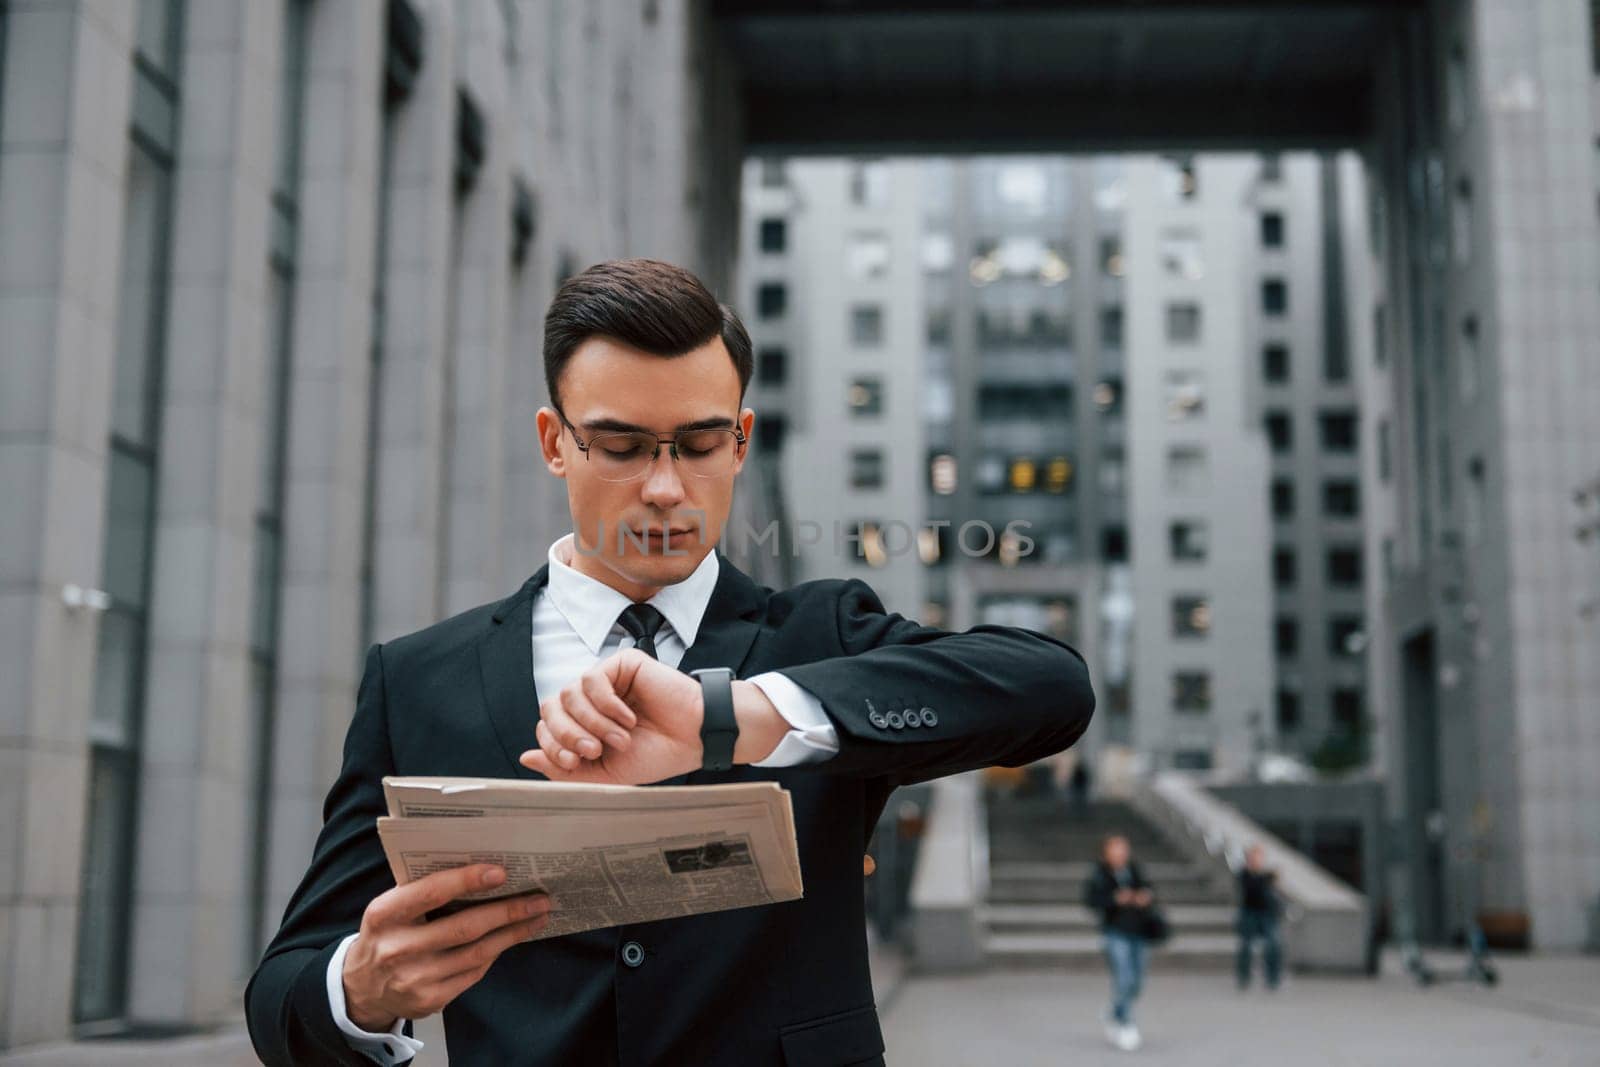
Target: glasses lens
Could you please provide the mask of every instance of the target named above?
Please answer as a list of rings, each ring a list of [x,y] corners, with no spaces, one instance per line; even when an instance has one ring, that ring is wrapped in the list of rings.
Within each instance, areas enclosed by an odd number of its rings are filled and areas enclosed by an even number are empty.
[[[710,477],[725,474],[732,469],[736,448],[736,439],[733,430],[709,429],[688,432],[677,436],[677,450],[681,468],[690,475],[701,477]]]
[[[656,447],[656,439],[650,435],[634,433],[608,433],[594,436],[590,441],[589,457],[596,467],[596,472],[601,479],[609,481],[629,481],[643,473],[653,457]]]

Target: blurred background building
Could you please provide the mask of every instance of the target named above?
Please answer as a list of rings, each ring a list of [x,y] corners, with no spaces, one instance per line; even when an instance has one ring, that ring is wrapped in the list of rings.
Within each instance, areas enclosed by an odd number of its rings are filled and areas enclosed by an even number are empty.
[[[1576,947],[1600,888],[1600,558],[1592,515],[1600,494],[1600,166],[1595,7],[1581,0],[1075,5],[699,0],[6,0],[0,10],[0,753],[0,1049],[127,1029],[183,1030],[236,1019],[243,982],[307,860],[350,713],[362,649],[514,588],[569,525],[560,485],[542,472],[533,433],[543,309],[562,277],[612,255],[654,255],[686,264],[739,305],[757,342],[758,441],[735,516],[756,532],[778,519],[783,543],[732,542],[734,560],[768,583],[859,572],[899,611],[947,626],[1010,621],[1066,636],[1089,655],[1102,701],[1088,751],[1137,751],[1152,765],[1244,774],[1272,749],[1383,780],[1390,865],[1361,888],[1436,941],[1479,919],[1539,947]]]

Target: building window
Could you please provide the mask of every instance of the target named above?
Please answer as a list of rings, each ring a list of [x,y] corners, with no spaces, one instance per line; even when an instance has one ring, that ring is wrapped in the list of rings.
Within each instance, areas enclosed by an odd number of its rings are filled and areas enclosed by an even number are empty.
[[[1201,310],[1198,304],[1191,302],[1169,303],[1166,308],[1166,336],[1169,343],[1194,343],[1200,341],[1201,331]]]
[[[1468,488],[1465,502],[1464,533],[1469,544],[1477,544],[1481,539],[1483,534],[1487,503],[1486,474],[1485,463],[1481,456],[1473,456],[1467,464]]]
[[[1168,277],[1191,281],[1204,278],[1204,266],[1201,241],[1198,231],[1188,228],[1164,230],[1160,237],[1160,257],[1164,272]]]
[[[1355,413],[1350,411],[1323,411],[1319,417],[1321,443],[1323,450],[1328,452],[1345,453],[1356,451],[1357,443],[1357,418]]]
[[[1171,522],[1169,526],[1169,544],[1171,556],[1174,562],[1203,562],[1207,558],[1208,546],[1208,527],[1203,520],[1190,519]]]
[[[1266,315],[1275,317],[1285,315],[1288,310],[1288,288],[1285,280],[1273,278],[1262,281],[1261,289],[1261,302],[1262,312]]]
[[[1326,516],[1340,518],[1351,518],[1359,516],[1359,487],[1355,481],[1346,479],[1327,480],[1323,486],[1323,511]]]
[[[1282,178],[1282,157],[1279,152],[1264,153],[1261,157],[1261,167],[1260,174],[1262,182],[1280,182]]]
[[[858,160],[852,163],[849,178],[849,195],[852,205],[864,207],[875,207],[887,205],[889,198],[889,173],[887,164],[881,161]]]
[[[1270,384],[1283,384],[1290,381],[1289,347],[1277,342],[1263,346],[1262,354],[1264,379]]]
[[[785,383],[787,378],[787,350],[781,347],[768,347],[760,350],[757,362],[757,371],[758,379],[761,384],[777,386]]]
[[[1120,445],[1107,445],[1102,450],[1099,468],[1099,485],[1101,492],[1109,496],[1121,495],[1126,489],[1126,462],[1124,450]]]
[[[944,346],[949,344],[951,339],[951,313],[948,307],[938,306],[929,309],[926,324],[926,342],[932,346]]]
[[[1391,448],[1391,436],[1390,423],[1386,418],[1378,423],[1376,436],[1378,456],[1378,470],[1380,479],[1385,485],[1390,481],[1392,473]]]
[[[1171,446],[1167,453],[1167,487],[1170,491],[1187,494],[1203,493],[1209,490],[1209,467],[1205,451],[1197,446]]]
[[[1122,252],[1120,238],[1113,236],[1100,238],[1100,259],[1101,271],[1105,276],[1119,278],[1123,277],[1125,272],[1125,262]]]
[[[1194,159],[1190,156],[1170,156],[1163,159],[1162,185],[1169,199],[1176,201],[1192,201],[1198,194],[1198,177]]]
[[[1388,360],[1387,351],[1387,338],[1386,313],[1384,305],[1378,303],[1373,310],[1373,346],[1374,364],[1381,368],[1386,366]]]
[[[1102,414],[1110,416],[1122,414],[1123,384],[1120,376],[1109,376],[1096,384],[1093,394],[1095,405]]]
[[[980,418],[1005,420],[1020,419],[1070,420],[1072,412],[1072,387],[1067,383],[1045,384],[1030,384],[1015,382],[992,382],[980,384],[978,392],[978,410]]]
[[[1271,509],[1274,519],[1287,520],[1294,516],[1296,504],[1295,486],[1292,480],[1285,478],[1277,478],[1271,482]]]
[[[1192,714],[1203,714],[1210,710],[1212,703],[1212,690],[1210,673],[1202,671],[1177,671],[1172,674],[1172,705],[1176,712]]]
[[[1165,403],[1168,422],[1185,422],[1201,418],[1205,412],[1204,373],[1196,370],[1175,370],[1167,372],[1165,379]]]
[[[1335,616],[1328,620],[1328,650],[1331,655],[1337,657],[1353,657],[1359,654],[1363,647],[1361,618],[1352,616]]]
[[[858,232],[850,235],[846,250],[848,274],[852,280],[861,281],[880,279],[887,277],[891,260],[889,240],[883,233],[871,232]]]
[[[1108,349],[1122,349],[1124,333],[1124,310],[1119,304],[1101,307],[1099,314],[1100,340],[1102,347]]]
[[[1011,492],[1024,493],[1032,492],[1037,485],[1038,475],[1037,463],[1030,457],[1013,457],[1008,464],[1007,484]]]
[[[1178,638],[1204,638],[1209,632],[1211,624],[1209,601],[1205,597],[1190,595],[1174,596],[1171,602],[1172,616],[1172,635]]]
[[[1286,454],[1293,450],[1292,420],[1288,412],[1276,409],[1267,413],[1264,419],[1264,425],[1270,448],[1275,454]]]
[[[1211,750],[1187,748],[1176,750],[1173,755],[1173,767],[1178,770],[1193,771],[1205,771],[1213,769],[1213,755]]]
[[[882,449],[874,448],[857,448],[850,452],[850,486],[856,489],[875,489],[882,488],[884,483],[884,453]]]
[[[1462,322],[1458,363],[1461,398],[1465,401],[1470,401],[1477,395],[1481,369],[1481,356],[1479,342],[1479,325],[1476,315],[1468,315]]]
[[[782,218],[765,218],[760,221],[759,228],[759,246],[761,252],[771,254],[786,252],[787,236],[787,229],[786,220]]]
[[[881,305],[859,305],[851,308],[851,340],[854,345],[865,347],[873,347],[881,345],[884,339],[884,313]]]
[[[855,559],[873,567],[883,567],[887,562],[889,557],[886,548],[882,524],[872,520],[858,520],[851,524],[851,531],[849,538],[853,546]]]
[[[1293,588],[1297,583],[1297,560],[1295,552],[1292,548],[1280,547],[1274,550],[1273,557],[1273,579],[1275,587],[1279,589],[1286,589]]]
[[[1298,620],[1291,616],[1279,616],[1275,621],[1275,652],[1278,657],[1288,659],[1298,656],[1300,647],[1300,629]]]
[[[1121,525],[1109,525],[1102,528],[1101,535],[1102,556],[1106,562],[1126,562],[1128,558],[1128,540],[1126,527]]]
[[[1276,693],[1276,721],[1279,732],[1292,733],[1299,729],[1301,722],[1300,699],[1298,692],[1285,688],[1279,688]]]
[[[1057,455],[1049,458],[1044,464],[1043,487],[1045,491],[1054,494],[1063,494],[1071,488],[1075,471],[1075,467],[1070,458],[1064,455]]]
[[[875,416],[882,414],[883,402],[882,380],[877,377],[858,377],[852,381],[848,391],[848,402],[851,415],[856,417]]]
[[[1361,732],[1363,725],[1363,704],[1362,693],[1360,689],[1348,687],[1340,687],[1333,690],[1331,696],[1331,719],[1333,727],[1339,732],[1348,735],[1353,735]]]
[[[772,188],[778,188],[784,186],[786,182],[785,160],[767,157],[760,160],[760,182],[763,187]]]
[[[1469,178],[1463,176],[1457,180],[1452,213],[1453,242],[1456,261],[1458,265],[1467,265],[1471,259],[1472,231],[1472,186]]]
[[[1260,216],[1260,238],[1263,248],[1277,249],[1283,247],[1285,243],[1285,233],[1284,216],[1277,212],[1266,212]]]
[[[787,309],[787,286],[780,282],[767,282],[759,285],[757,292],[757,301],[758,317],[762,319],[772,319],[782,317]]]
[[[1356,546],[1346,546],[1328,549],[1326,559],[1326,580],[1331,586],[1346,587],[1359,587],[1362,580],[1362,570],[1361,549]]]

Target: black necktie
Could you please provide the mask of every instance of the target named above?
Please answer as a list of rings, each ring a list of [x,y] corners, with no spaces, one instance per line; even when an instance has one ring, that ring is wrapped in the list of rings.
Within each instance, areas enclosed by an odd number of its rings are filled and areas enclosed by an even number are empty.
[[[658,658],[655,646],[655,636],[665,621],[661,612],[647,603],[635,603],[628,606],[619,616],[618,623],[634,639],[638,648],[654,659]]]

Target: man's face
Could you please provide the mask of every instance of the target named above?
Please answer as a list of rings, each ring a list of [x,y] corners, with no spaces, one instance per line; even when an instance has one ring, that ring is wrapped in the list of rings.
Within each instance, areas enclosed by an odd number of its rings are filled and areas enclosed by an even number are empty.
[[[587,458],[555,411],[545,407],[537,416],[544,456],[551,473],[566,480],[577,550],[573,562],[579,569],[599,577],[595,564],[613,573],[609,583],[638,598],[659,587],[684,580],[718,543],[730,509],[735,479],[747,455],[749,446],[738,447],[725,472],[711,477],[695,477],[673,460],[667,442],[641,476],[625,482],[603,480],[606,465],[594,451]],[[755,413],[739,409],[740,387],[735,365],[720,337],[680,357],[666,358],[637,350],[608,337],[593,337],[579,346],[563,369],[558,384],[562,409],[581,441],[588,443],[598,434],[636,428],[670,436],[686,426],[739,428],[748,439]],[[666,539],[661,536],[664,528],[676,534]]]
[[[1130,847],[1128,841],[1121,837],[1114,837],[1106,841],[1104,848],[1104,856],[1108,865],[1114,869],[1126,866],[1130,858]]]

